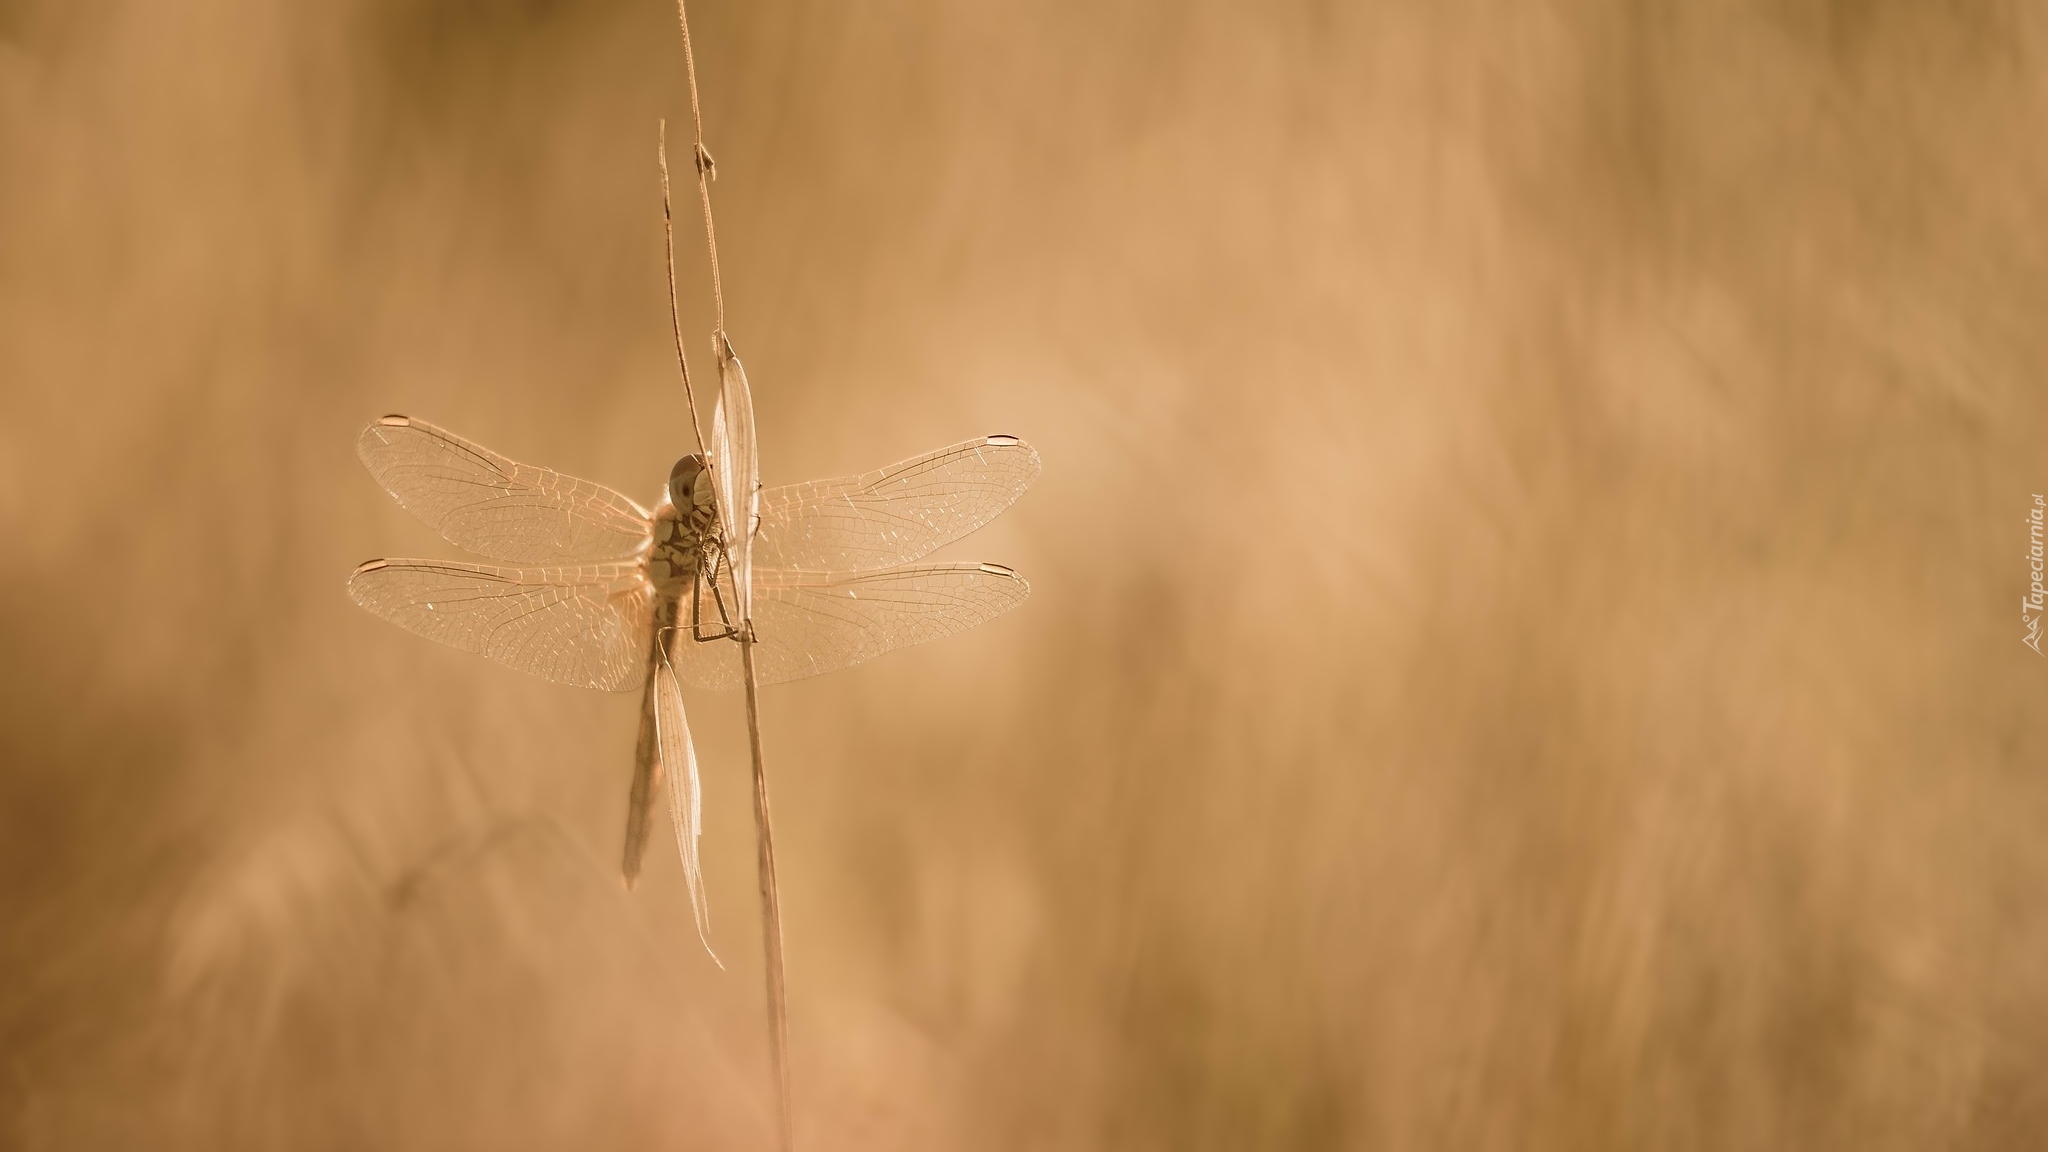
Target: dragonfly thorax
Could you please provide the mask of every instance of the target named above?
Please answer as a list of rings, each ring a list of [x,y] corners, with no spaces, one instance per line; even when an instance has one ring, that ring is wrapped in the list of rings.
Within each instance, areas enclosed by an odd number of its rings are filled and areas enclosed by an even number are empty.
[[[671,471],[666,498],[655,510],[652,519],[652,546],[647,560],[648,578],[664,595],[679,592],[708,557],[716,538],[716,514],[711,474],[702,456],[694,454],[679,459]]]

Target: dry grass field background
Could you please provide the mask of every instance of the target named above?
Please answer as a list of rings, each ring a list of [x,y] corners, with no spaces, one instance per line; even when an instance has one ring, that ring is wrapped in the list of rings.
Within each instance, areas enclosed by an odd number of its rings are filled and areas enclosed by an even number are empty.
[[[2048,1146],[2048,664],[2019,642],[2030,494],[2047,490],[2048,9],[2019,0],[1097,3],[698,3],[693,10],[732,332],[755,384],[768,484],[859,470],[986,431],[1030,438],[1046,472],[1014,511],[945,555],[1012,563],[1035,584],[1024,609],[967,635],[764,697],[788,933],[800,1147],[856,1150],[2019,1149]],[[0,1146],[25,1149],[758,1148],[770,1133],[744,733],[736,696],[691,695],[707,779],[705,854],[720,971],[697,949],[677,863],[660,849],[630,898],[614,874],[638,701],[553,686],[403,634],[349,604],[343,580],[368,556],[456,554],[382,495],[352,454],[356,429],[386,411],[421,415],[514,456],[653,497],[688,438],[667,342],[655,122],[688,123],[680,48],[664,1],[0,0]],[[688,197],[678,205],[686,332],[708,366],[709,290]]]

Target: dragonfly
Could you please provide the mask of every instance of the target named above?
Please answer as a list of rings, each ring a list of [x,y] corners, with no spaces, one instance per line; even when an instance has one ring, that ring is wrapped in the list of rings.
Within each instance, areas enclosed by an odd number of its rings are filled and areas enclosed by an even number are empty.
[[[1014,435],[981,436],[865,473],[762,490],[755,480],[750,403],[743,397],[729,421],[722,394],[709,457],[698,452],[677,459],[652,510],[604,485],[515,461],[423,420],[391,414],[365,427],[357,452],[370,473],[397,502],[451,543],[502,565],[404,558],[371,560],[354,570],[347,589],[357,605],[416,634],[555,682],[594,689],[643,693],[621,873],[629,890],[641,871],[653,795],[667,777],[670,815],[701,939],[710,941],[700,859],[701,794],[680,686],[728,690],[744,685],[738,637],[750,622],[757,683],[783,683],[839,670],[902,647],[939,639],[991,620],[1024,602],[1030,585],[1011,568],[993,563],[919,561],[985,524],[1016,501],[1041,469],[1037,451]]]

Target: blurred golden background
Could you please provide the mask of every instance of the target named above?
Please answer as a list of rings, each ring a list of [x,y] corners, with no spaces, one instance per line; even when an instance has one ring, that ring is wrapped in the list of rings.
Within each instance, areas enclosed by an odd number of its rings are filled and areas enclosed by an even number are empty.
[[[2030,494],[2048,487],[2042,388],[2048,297],[2048,9],[2016,0],[974,3],[698,2],[692,7],[732,332],[755,384],[767,484],[860,470],[983,432],[1024,435],[1047,469],[1018,507],[946,556],[1012,563],[1035,584],[1025,608],[975,632],[764,697],[787,925],[800,1147],[819,1149],[2011,1149],[2048,1146],[2044,662],[2020,643]],[[383,495],[352,454],[362,424],[397,411],[651,501],[689,438],[669,348],[654,145],[661,116],[686,180],[688,106],[673,10],[662,0],[575,4],[528,0],[0,0],[0,1145],[12,1148],[762,1148],[770,1127],[744,732],[737,696],[690,695],[707,780],[705,855],[721,972],[697,949],[676,861],[660,844],[630,898],[615,872],[638,700],[556,687],[404,634],[349,604],[342,583],[369,556],[457,554]],[[677,198],[685,332],[708,370],[709,288],[687,182]]]

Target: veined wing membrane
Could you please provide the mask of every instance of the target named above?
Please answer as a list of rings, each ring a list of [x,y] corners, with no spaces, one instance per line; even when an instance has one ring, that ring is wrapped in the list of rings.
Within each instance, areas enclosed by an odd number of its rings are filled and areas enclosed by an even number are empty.
[[[980,527],[1014,502],[1041,470],[1037,452],[1015,436],[991,436],[970,440],[864,474],[768,489],[760,495],[760,527],[752,546],[754,568],[841,572],[888,567],[912,562]]]
[[[758,570],[754,590],[755,662],[761,684],[786,682],[838,670],[898,648],[938,639],[985,622],[1022,603],[1030,586],[1008,568],[991,564],[961,563],[902,567],[868,572],[812,573]],[[739,646],[728,640],[693,642],[687,626],[672,653],[684,681],[700,688],[731,689],[743,685]],[[701,592],[700,613],[708,632],[719,617],[708,588]]]
[[[671,819],[699,936],[707,952],[718,962],[709,944],[708,904],[704,887],[699,844],[701,832],[701,784],[696,756],[675,671],[666,654],[660,654],[652,671],[656,695],[659,753],[669,795]],[[690,643],[686,636],[673,634],[667,639],[681,643]]]
[[[414,633],[560,683],[609,690],[637,687],[646,670],[653,592],[633,563],[521,569],[419,560],[375,560],[360,566],[349,580],[349,595],[362,607]]]
[[[426,422],[401,416],[387,416],[363,429],[357,451],[370,472],[400,504],[454,544],[487,557],[518,564],[568,563],[629,558],[645,545],[649,537],[648,513],[633,500],[603,485],[519,463]]]
[[[751,395],[743,367],[727,343],[719,362],[720,394],[714,411],[711,453],[722,531],[731,563],[731,578],[736,590],[733,612],[741,618],[747,617],[751,605],[752,543],[757,527],[760,490],[758,452]]]

